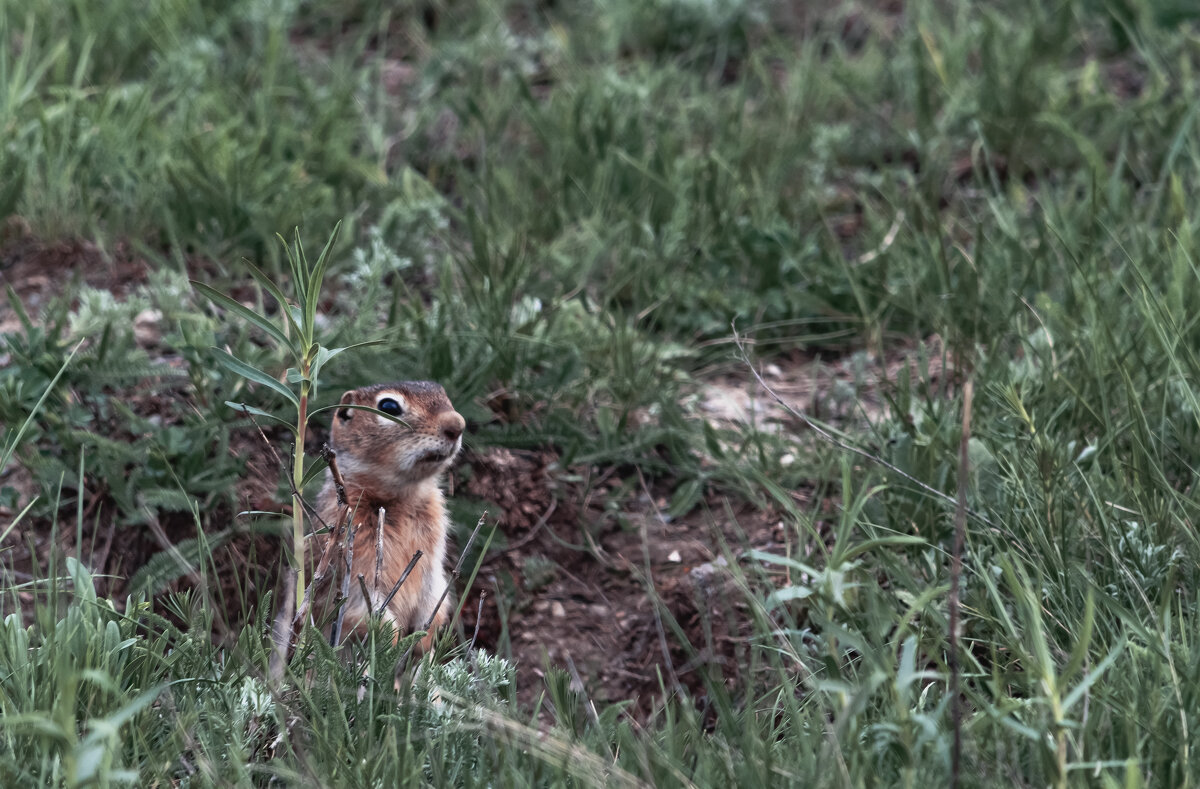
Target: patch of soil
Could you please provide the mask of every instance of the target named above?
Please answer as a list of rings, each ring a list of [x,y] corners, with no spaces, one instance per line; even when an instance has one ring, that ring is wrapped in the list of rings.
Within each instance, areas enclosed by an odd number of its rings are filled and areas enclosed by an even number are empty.
[[[612,471],[572,470],[594,479],[566,486],[552,480],[553,453],[489,449],[467,457],[470,473],[459,494],[487,502],[507,542],[488,556],[463,608],[464,628],[468,636],[477,630],[477,645],[513,658],[518,666],[518,698],[532,705],[545,687],[542,678],[550,666],[569,671],[574,687],[595,702],[630,701],[637,716],[649,714],[664,694],[683,687],[696,699],[705,695],[705,681],[734,682],[751,634],[744,602],[731,586],[724,544],[737,554],[747,547],[780,550],[782,524],[774,515],[738,505],[726,516],[724,500],[710,499],[707,507],[678,520],[664,516],[670,490],[644,490],[630,502],[624,482]],[[486,593],[482,609],[477,608],[481,590]]]
[[[791,411],[797,411],[814,420],[836,424],[845,430],[858,432],[867,431],[888,414],[889,406],[883,393],[904,374],[908,374],[916,392],[924,386],[945,388],[953,383],[955,366],[940,336],[932,335],[923,340],[902,342],[888,349],[884,357],[865,351],[836,356],[827,360],[801,352],[779,357],[761,367],[761,375],[770,392],[759,386],[744,368],[714,372],[702,381],[699,392],[699,407],[704,417],[718,425],[729,427],[750,426],[762,431],[777,432],[804,427]],[[771,392],[788,405],[781,404]]]
[[[148,272],[146,262],[133,254],[129,244],[119,243],[107,256],[93,243],[82,240],[43,241],[30,236],[19,219],[10,217],[0,229],[0,288],[11,287],[28,315],[33,319],[56,298],[80,285],[108,289],[119,299],[147,280]],[[0,334],[20,330],[21,325],[7,299],[0,299]]]
[[[196,536],[196,523],[190,513],[159,512],[151,507],[148,524],[119,524],[112,500],[102,485],[86,479],[82,497],[83,535],[76,533],[77,511],[74,491],[65,491],[64,508],[57,519],[26,517],[9,532],[0,548],[0,563],[15,583],[26,583],[63,571],[63,557],[76,556],[94,573],[98,595],[121,599],[127,592],[127,580],[154,556],[171,546]],[[147,281],[149,272],[146,260],[132,253],[130,244],[120,243],[106,253],[90,242],[79,240],[42,241],[33,237],[20,219],[12,216],[0,226],[0,287],[10,287],[33,322],[54,301],[84,285],[109,290],[119,300]],[[243,601],[258,599],[274,587],[280,558],[279,540],[244,530],[215,551],[212,561],[214,582],[206,590],[218,603],[223,621],[233,629],[249,615]],[[221,503],[200,515],[209,535],[235,524],[235,511],[277,509],[275,462],[255,431],[247,430],[232,434],[228,453],[247,462],[247,471],[239,482],[232,502]],[[192,396],[186,386],[158,383],[112,394],[138,415],[172,421]],[[20,462],[14,462],[0,472],[0,486],[16,491],[16,507],[0,505],[0,531],[7,527],[39,491],[32,475]],[[0,334],[24,331],[17,313],[6,299],[0,299]],[[150,319],[144,327],[140,316],[134,328],[137,341],[153,346],[158,326]],[[185,577],[169,586],[174,591],[198,585],[196,578]],[[177,368],[184,363],[176,357],[164,361]],[[106,434],[106,438],[132,440],[131,436]],[[31,592],[21,596],[32,602]]]

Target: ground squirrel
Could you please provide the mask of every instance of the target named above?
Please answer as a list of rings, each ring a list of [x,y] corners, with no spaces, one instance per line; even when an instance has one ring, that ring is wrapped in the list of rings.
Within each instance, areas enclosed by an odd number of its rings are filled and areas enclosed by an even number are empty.
[[[433,615],[446,587],[445,559],[448,521],[439,480],[461,447],[465,420],[452,406],[442,386],[435,383],[410,381],[369,386],[346,392],[341,399],[342,406],[368,406],[403,421],[399,422],[369,411],[345,407],[334,410],[330,441],[343,480],[348,507],[354,514],[354,540],[349,593],[345,605],[343,632],[364,631],[368,613],[360,576],[371,598],[370,611],[378,610],[417,551],[423,555],[392,599],[384,615],[396,626],[398,634],[423,628],[432,616],[433,624],[421,647],[428,648],[435,630],[446,622],[451,604],[448,597]],[[339,505],[332,473],[327,470],[325,483],[317,501],[319,514],[332,531],[346,513]],[[382,537],[379,532],[379,508],[385,510]],[[324,550],[327,534],[319,539],[317,556]],[[376,578],[377,548],[381,546],[381,558]]]

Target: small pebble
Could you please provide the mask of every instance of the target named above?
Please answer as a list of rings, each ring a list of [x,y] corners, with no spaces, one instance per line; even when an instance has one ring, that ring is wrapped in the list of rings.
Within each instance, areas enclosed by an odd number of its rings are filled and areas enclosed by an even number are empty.
[[[158,344],[161,339],[161,322],[163,318],[161,311],[152,309],[145,309],[138,313],[134,320],[133,327],[135,341],[142,347],[152,347]]]
[[[724,556],[718,556],[715,560],[698,565],[690,570],[689,574],[694,582],[703,588],[709,588],[713,583],[717,575],[722,572],[729,565]]]

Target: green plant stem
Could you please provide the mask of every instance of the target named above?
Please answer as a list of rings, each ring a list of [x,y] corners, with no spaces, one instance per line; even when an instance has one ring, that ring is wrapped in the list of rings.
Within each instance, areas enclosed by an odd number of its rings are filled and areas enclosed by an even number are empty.
[[[293,559],[297,575],[295,590],[297,611],[302,603],[306,586],[305,569],[304,532],[303,509],[301,499],[304,474],[304,452],[309,392],[309,385],[307,381],[308,365],[304,363],[297,419],[296,441],[294,450],[293,477],[292,481],[295,501],[293,503]]]

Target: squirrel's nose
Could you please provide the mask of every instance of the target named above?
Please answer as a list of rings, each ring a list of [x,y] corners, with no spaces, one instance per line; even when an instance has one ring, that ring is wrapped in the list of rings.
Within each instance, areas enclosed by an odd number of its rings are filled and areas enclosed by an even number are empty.
[[[463,417],[455,411],[450,413],[443,415],[440,421],[441,432],[446,439],[453,442],[457,440],[463,433],[465,426],[465,421]]]

